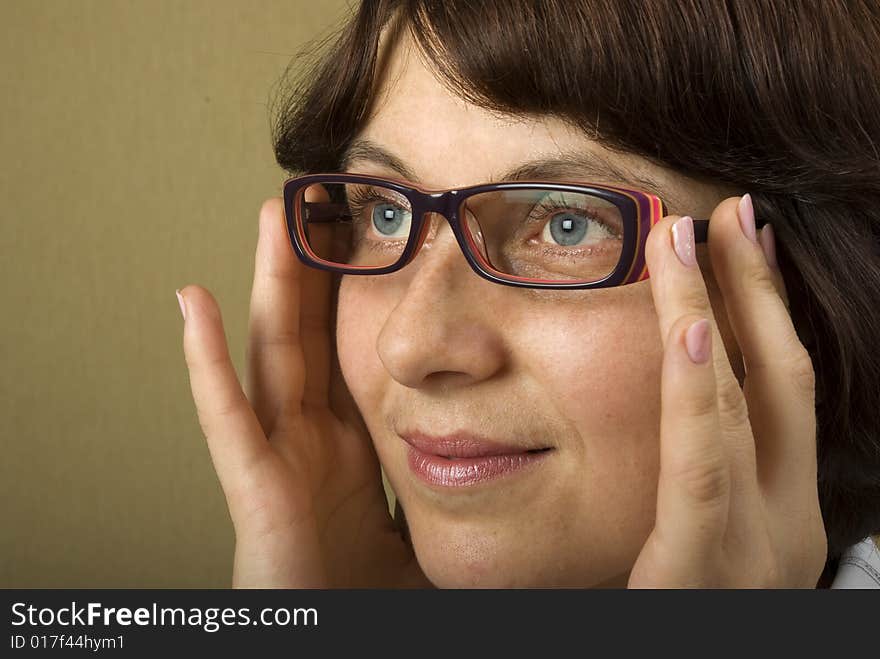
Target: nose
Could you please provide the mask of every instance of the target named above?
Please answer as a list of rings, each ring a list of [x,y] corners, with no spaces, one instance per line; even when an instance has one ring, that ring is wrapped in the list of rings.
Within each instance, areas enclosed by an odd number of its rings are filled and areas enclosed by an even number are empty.
[[[426,218],[434,224],[433,237],[425,243],[416,258],[394,276],[400,283],[401,293],[396,305],[387,318],[377,339],[377,352],[386,369],[395,380],[410,388],[469,385],[489,378],[502,369],[505,359],[505,348],[500,324],[504,315],[500,302],[507,291],[497,290],[503,288],[476,275],[467,262],[448,224],[439,215]]]

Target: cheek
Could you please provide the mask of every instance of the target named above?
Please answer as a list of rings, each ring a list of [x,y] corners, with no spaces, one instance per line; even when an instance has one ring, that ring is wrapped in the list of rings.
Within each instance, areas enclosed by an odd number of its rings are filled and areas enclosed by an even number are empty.
[[[557,414],[562,418],[573,419],[581,436],[626,436],[632,431],[659,421],[660,376],[662,367],[662,346],[653,305],[640,302],[602,306],[594,305],[562,315],[536,317],[517,339],[518,345],[529,346],[528,352],[521,356],[523,370],[529,372],[549,394],[547,400],[558,406]]]
[[[535,380],[536,388],[546,394],[542,398],[551,409],[545,410],[567,425],[568,444],[564,447],[573,457],[565,467],[571,471],[565,481],[575,484],[572,494],[575,498],[593,497],[587,508],[598,516],[604,517],[628,512],[641,516],[653,501],[659,462],[660,387],[662,367],[662,344],[650,292],[647,288],[648,297],[616,298],[613,304],[587,304],[562,315],[558,313],[536,317],[517,339],[517,345],[529,346],[529,352],[521,357],[523,370]],[[627,505],[610,505],[613,509],[603,510],[602,500],[620,503],[631,497]]]
[[[659,455],[660,379],[662,364],[662,346],[649,286],[634,285],[627,292],[597,293],[583,299],[504,306],[504,324],[497,329],[509,351],[507,367],[485,386],[506,387],[518,394],[521,409],[547,420],[565,455],[540,495],[522,506],[514,497],[503,497],[461,518],[449,518],[411,492],[404,471],[381,441],[376,448],[401,499],[407,502],[407,515],[420,562],[443,582],[446,574],[454,585],[464,569],[458,557],[469,556],[476,572],[488,572],[499,580],[542,583],[545,577],[535,565],[535,556],[554,557],[550,562],[574,580],[588,574],[592,583],[629,569],[653,522]],[[367,278],[348,277],[340,282],[337,318],[337,348],[343,376],[372,433],[381,433],[383,398],[393,383],[377,354],[377,339],[394,304]],[[438,547],[456,547],[454,552],[440,552]]]
[[[535,372],[546,374],[539,385],[549,394],[545,400],[556,406],[555,413],[569,422],[571,445],[564,447],[571,457],[563,466],[556,485],[572,520],[565,538],[610,575],[629,569],[654,522],[659,464],[660,385],[662,368],[662,343],[651,297],[626,304],[603,305],[574,313],[567,324],[543,323],[541,348],[533,352]]]
[[[343,277],[340,283],[338,295],[336,335],[337,351],[341,371],[348,388],[369,426],[371,420],[366,416],[370,410],[379,409],[377,402],[381,394],[381,384],[383,368],[376,351],[376,337],[379,331],[382,318],[379,312],[367,313],[367,311],[381,309],[380,300],[373,298],[373,290],[368,281],[354,281],[352,277]]]

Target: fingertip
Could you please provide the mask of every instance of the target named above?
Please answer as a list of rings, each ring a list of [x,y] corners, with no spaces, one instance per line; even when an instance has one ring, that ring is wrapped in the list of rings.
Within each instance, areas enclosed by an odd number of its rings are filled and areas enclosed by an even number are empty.
[[[667,232],[673,225],[685,215],[674,214],[670,214],[665,216],[652,226],[651,230],[661,232],[666,228]]]
[[[267,223],[277,222],[280,216],[283,216],[284,210],[283,199],[280,197],[270,197],[263,201],[259,214],[259,220],[262,232],[263,228],[263,223]]]
[[[715,211],[711,214],[724,214],[739,219],[739,211],[742,206],[746,204],[751,205],[751,195],[747,193],[744,194],[727,197],[717,204]]]
[[[177,297],[181,313],[184,321],[186,320],[186,304],[183,296],[180,289],[176,289],[176,297]]]
[[[677,215],[666,215],[652,226],[647,237],[645,247],[645,252],[646,260],[653,263],[659,255],[661,255],[666,246],[671,243],[671,238],[672,226],[683,216]]]
[[[759,242],[765,255],[765,259],[769,267],[774,270],[778,270],[778,263],[776,253],[775,238],[771,224],[767,223],[760,231]]]
[[[194,321],[201,321],[207,318],[222,323],[222,318],[218,304],[212,293],[207,289],[198,285],[189,285],[180,289],[181,294],[184,299],[186,307],[186,320],[191,323]]]
[[[261,215],[265,213],[273,213],[277,215],[279,212],[283,210],[283,197],[279,196],[271,196],[264,200],[261,205]]]
[[[299,261],[295,256],[291,244],[282,198],[268,198],[262,205],[259,218],[259,233],[255,256],[255,280],[265,273],[281,274],[293,277],[298,276],[299,268]]]

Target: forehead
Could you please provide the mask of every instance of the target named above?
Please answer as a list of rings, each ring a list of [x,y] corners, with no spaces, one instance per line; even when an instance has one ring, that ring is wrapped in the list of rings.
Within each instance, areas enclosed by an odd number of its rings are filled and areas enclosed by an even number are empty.
[[[422,187],[440,189],[462,187],[503,179],[502,174],[528,163],[576,153],[582,160],[596,161],[588,176],[565,176],[561,178],[637,187],[659,194],[666,202],[670,213],[707,213],[729,190],[689,178],[671,169],[659,166],[637,155],[608,150],[579,129],[552,115],[533,116],[494,112],[468,102],[449,89],[415,43],[408,28],[392,21],[381,33],[370,115],[355,139],[377,145],[400,161]],[[394,175],[386,168],[370,160],[348,162],[353,170],[377,174]]]
[[[587,151],[599,148],[581,133],[554,116],[541,118],[495,113],[467,102],[456,95],[441,82],[432,66],[426,63],[407,29],[392,30],[387,27],[380,41],[380,56],[370,117],[358,137],[380,144],[407,163],[423,182],[436,184],[431,187],[456,187],[494,179],[513,164],[572,150]]]

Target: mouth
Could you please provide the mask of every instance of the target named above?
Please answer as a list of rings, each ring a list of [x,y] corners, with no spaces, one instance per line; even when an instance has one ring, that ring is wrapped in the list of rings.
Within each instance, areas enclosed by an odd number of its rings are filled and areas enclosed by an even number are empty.
[[[490,439],[463,431],[443,436],[433,436],[414,431],[399,434],[408,447],[408,463],[412,474],[427,485],[442,488],[473,486],[504,477],[511,477],[515,474],[530,472],[554,452],[555,447],[522,443],[513,443]]]
[[[485,454],[487,455],[465,456],[447,455],[443,455],[437,456],[450,460],[461,460],[470,458],[475,457],[486,457],[491,454]],[[552,450],[554,449],[551,447],[545,447],[543,448],[534,449],[530,449],[520,452],[530,454],[539,453]],[[506,453],[500,455],[515,455],[518,453]]]

